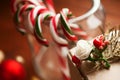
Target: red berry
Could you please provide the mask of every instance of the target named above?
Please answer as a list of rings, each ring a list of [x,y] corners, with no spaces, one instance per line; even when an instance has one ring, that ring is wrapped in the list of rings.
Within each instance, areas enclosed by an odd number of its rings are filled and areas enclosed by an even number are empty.
[[[100,49],[102,47],[103,43],[103,42],[98,39],[94,39],[93,43],[96,48]]]
[[[109,41],[105,41],[104,38],[104,37],[105,36],[101,35],[97,37],[93,40],[93,42],[94,46],[99,49],[102,49],[109,44]]]
[[[74,55],[73,57],[72,55],[72,58],[73,64],[74,62],[77,66],[81,64],[81,60],[79,59]]]

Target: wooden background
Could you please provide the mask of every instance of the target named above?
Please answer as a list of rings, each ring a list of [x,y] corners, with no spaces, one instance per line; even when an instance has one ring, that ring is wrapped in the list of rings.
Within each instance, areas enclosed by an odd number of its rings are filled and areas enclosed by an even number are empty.
[[[2,0],[4,1],[0,2],[0,50],[1,50],[5,53],[5,57],[6,59],[10,58],[15,59],[17,55],[18,56],[22,56],[25,60],[25,61],[24,65],[27,71],[28,75],[28,80],[32,80],[31,77],[36,75],[33,69],[32,63],[30,62],[34,59],[31,58],[30,50],[29,52],[29,47],[27,41],[27,39],[19,33],[16,31],[13,21],[13,17],[10,10],[10,0]],[[105,22],[106,24],[111,23],[113,25],[119,25],[120,23],[120,0],[101,0],[102,3],[104,7],[106,14],[106,22]],[[55,8],[57,12],[63,7],[70,7],[71,9],[75,7],[74,6],[78,5],[79,0],[59,0],[54,0],[56,8]],[[80,6],[75,9],[72,10],[76,10],[74,13],[79,15],[80,13],[80,15],[84,13],[86,11],[83,11],[87,8],[88,4],[89,3],[84,0],[80,0],[81,2]],[[78,10],[76,9],[81,9],[81,11],[76,11]],[[71,2],[69,3],[68,1],[69,1]],[[69,5],[72,4],[74,5]],[[61,2],[62,1],[64,2]]]

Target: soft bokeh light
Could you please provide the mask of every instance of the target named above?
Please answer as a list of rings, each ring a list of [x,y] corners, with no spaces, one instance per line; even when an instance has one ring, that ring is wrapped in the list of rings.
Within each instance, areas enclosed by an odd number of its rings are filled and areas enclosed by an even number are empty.
[[[18,62],[23,63],[24,63],[24,60],[22,56],[17,56],[16,59]]]
[[[0,52],[0,63],[4,60],[5,56],[4,57],[4,53],[1,49]]]
[[[32,80],[40,80],[38,77],[34,76],[32,76]]]

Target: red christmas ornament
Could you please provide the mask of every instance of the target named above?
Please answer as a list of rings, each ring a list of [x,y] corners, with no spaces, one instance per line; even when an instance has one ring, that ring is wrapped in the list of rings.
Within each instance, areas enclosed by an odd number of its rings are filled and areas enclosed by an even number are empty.
[[[8,60],[4,60],[0,65],[0,80],[25,80],[26,73],[24,67],[21,65],[22,64],[14,60],[10,59]]]

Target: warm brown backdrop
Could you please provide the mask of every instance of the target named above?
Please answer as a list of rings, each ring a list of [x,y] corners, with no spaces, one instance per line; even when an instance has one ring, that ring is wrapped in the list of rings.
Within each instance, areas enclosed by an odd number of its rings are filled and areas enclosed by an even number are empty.
[[[23,36],[19,33],[17,32],[14,26],[13,20],[12,20],[13,18],[10,11],[10,4],[9,6],[10,0],[4,0],[0,2],[0,50],[4,51],[6,59],[9,58],[16,59],[14,58],[18,55],[21,55],[25,60],[25,66],[27,70],[28,74],[28,80],[31,80],[31,75],[35,74],[34,73],[34,70],[33,70],[31,61],[31,59],[32,61],[31,56],[28,45],[27,46],[27,41],[25,37],[26,36]],[[119,25],[120,23],[120,0],[101,0],[106,12],[106,23],[110,23],[114,25]],[[70,3],[66,2],[69,1],[71,2],[72,0],[54,0],[56,7],[57,5],[56,11],[59,11],[61,8],[62,5],[64,7],[66,3],[68,3],[66,6],[71,7],[69,8],[75,7],[68,4]],[[86,9],[87,2],[83,2],[85,0],[81,0],[83,3],[81,4],[79,8],[82,8],[84,10],[85,7]],[[71,3],[77,4],[78,3],[74,3],[80,0],[75,0],[75,1],[73,0],[75,2]],[[64,1],[64,3],[60,3],[60,1]],[[78,13],[82,14],[82,10],[81,12]]]

